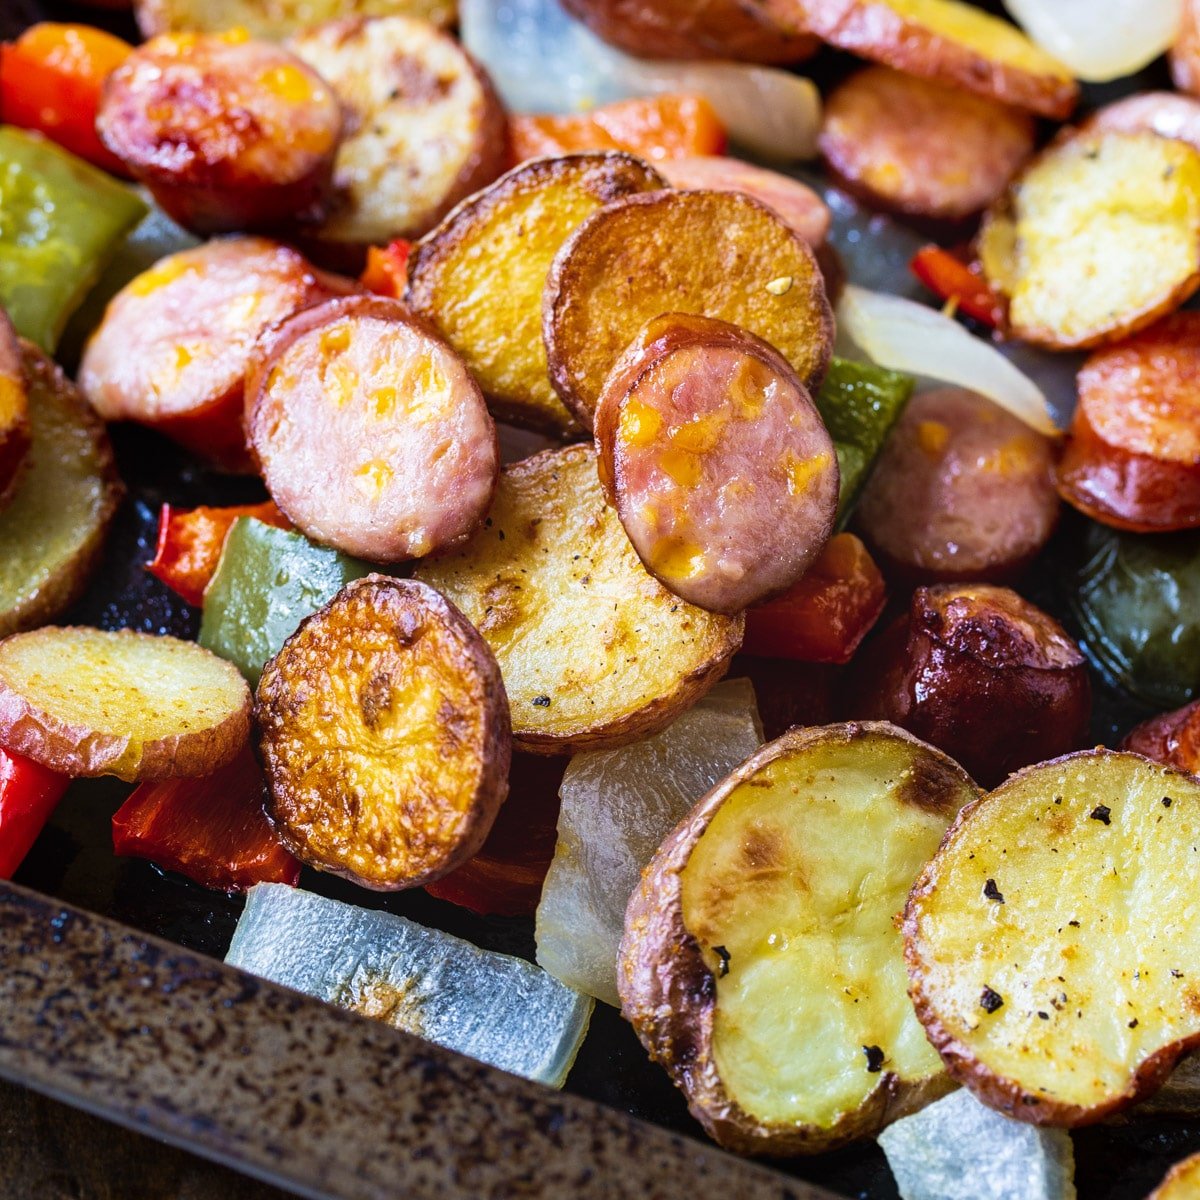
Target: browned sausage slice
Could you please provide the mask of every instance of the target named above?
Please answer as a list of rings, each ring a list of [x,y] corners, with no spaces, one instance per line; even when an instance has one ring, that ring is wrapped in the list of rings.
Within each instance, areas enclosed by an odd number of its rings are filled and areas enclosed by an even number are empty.
[[[1184,141],[1200,149],[1200,102],[1189,96],[1159,91],[1131,95],[1097,110],[1081,127],[1084,131],[1105,130],[1126,133],[1151,132],[1160,136]]]
[[[815,250],[822,246],[829,232],[831,215],[823,200],[808,186],[785,175],[732,158],[717,156],[694,156],[678,159],[668,159],[656,164],[656,168],[675,188],[735,192],[751,196],[772,209]]]
[[[160,35],[138,48],[108,81],[97,117],[97,130],[104,143],[153,194],[163,208],[181,224],[204,233],[257,229],[318,217],[331,180],[334,158],[342,132],[342,110],[332,89],[309,67],[279,46],[234,33]]]
[[[958,220],[980,211],[998,196],[1034,149],[1035,125],[1030,115],[946,84],[874,65],[855,73],[828,97],[818,145],[828,165],[849,189],[873,204],[910,215],[942,220]]]
[[[466,537],[483,521],[499,477],[499,454],[496,430],[477,384],[453,350],[397,301],[359,295],[331,301],[291,318],[265,340],[262,356],[247,379],[247,433],[274,501],[311,538],[373,561],[392,562],[419,557]]]
[[[890,436],[860,500],[857,517],[862,534],[888,569],[912,581],[1011,580],[1026,568],[1052,535],[1060,509],[1054,482],[1054,454],[1051,442],[987,399],[965,389],[945,388],[920,394],[911,401]]]
[[[769,345],[740,327],[702,317],[671,313],[652,322],[609,377],[597,411],[596,431],[601,477],[633,546],[649,571],[679,597],[714,612],[735,612],[789,587],[802,575],[832,534],[838,499],[839,471],[832,441],[803,383],[783,357]]]
[[[244,377],[257,339],[264,330],[293,313],[346,289],[342,282],[316,272],[299,253],[280,244],[260,238],[228,238],[169,256],[136,278],[114,297],[84,353],[78,383],[95,410],[107,420],[131,420],[147,424],[228,469],[249,469],[242,423]]]
[[[7,503],[15,490],[30,442],[28,414],[28,395],[21,354],[16,334],[6,313],[0,307],[0,507]]]

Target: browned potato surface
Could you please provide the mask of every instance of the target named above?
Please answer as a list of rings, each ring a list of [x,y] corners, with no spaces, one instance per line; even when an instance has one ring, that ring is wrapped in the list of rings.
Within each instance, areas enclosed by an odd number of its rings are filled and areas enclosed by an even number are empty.
[[[1181,91],[1200,96],[1200,0],[1182,0],[1182,20],[1176,41],[1169,54],[1171,72],[1174,83]]]
[[[1190,96],[1164,91],[1139,93],[1124,97],[1099,109],[1088,117],[1080,127],[1083,132],[1112,131],[1128,133],[1151,132],[1160,136],[1184,141],[1200,149],[1200,101]]]
[[[1009,299],[1009,328],[1018,338],[1052,349],[1079,349],[1121,340],[1176,308],[1200,286],[1200,151],[1185,143],[1146,133],[1132,134],[1099,130],[1059,139],[1035,159],[987,215],[979,237],[979,254],[987,281]]]
[[[254,37],[281,38],[333,19],[362,16],[371,17],[399,15],[424,19],[444,28],[454,24],[457,6],[455,0],[133,0],[139,28],[146,37],[168,32],[220,32],[236,28],[246,28]]]
[[[30,441],[28,392],[20,349],[15,332],[4,309],[0,306],[0,510],[10,501],[24,465]]]
[[[876,65],[859,71],[838,86],[827,98],[819,140],[820,152],[836,177],[868,203],[912,216],[954,221],[977,213],[997,198],[1034,149],[1035,120],[1027,113],[949,85]]]
[[[1091,712],[1091,689],[1083,655],[1058,622],[1005,587],[949,584],[916,589],[907,615],[899,618],[860,654],[848,683],[848,711],[859,716],[892,721],[950,754],[985,786],[994,786],[1017,768],[1078,748],[1085,740]]]
[[[595,153],[536,160],[517,167],[488,188],[463,202],[412,250],[406,303],[429,320],[462,356],[482,386],[493,412],[502,420],[562,434],[579,428],[550,384],[541,325],[542,299],[551,262],[566,239],[586,217],[622,196],[664,188],[664,179],[644,162],[623,153]]]
[[[962,769],[942,754],[886,723],[793,730],[766,746],[700,801],[657,851],[629,904],[617,971],[623,1011],[650,1052],[686,1095],[693,1114],[721,1144],[738,1151],[781,1155],[820,1152],[875,1131],[949,1090],[937,1056],[923,1035],[908,997],[897,916],[917,875],[960,808],[980,795]]]
[[[711,614],[680,601],[649,575],[638,559],[614,511],[606,505],[597,474],[596,455],[589,445],[542,452],[504,469],[486,526],[461,548],[420,562],[415,575],[445,594],[480,631],[498,658],[511,706],[515,742],[519,749],[548,754],[621,745],[660,731],[720,679],[741,642],[744,618]]]
[[[255,713],[260,731],[260,750],[269,788],[268,813],[285,846],[303,862],[374,889],[389,890],[418,886],[450,871],[480,850],[507,792],[511,744],[508,704],[496,660],[478,633],[446,599],[424,583],[372,575],[347,585],[329,604],[305,620],[266,667],[257,690]]]
[[[1200,1195],[1200,1152],[1176,1164],[1168,1173],[1160,1185],[1147,1200],[1196,1200]]]
[[[752,11],[738,0],[563,0],[566,10],[587,23],[600,37],[634,55],[652,58],[711,58],[736,59],[766,63],[791,63],[810,56],[818,44],[810,35],[788,32],[763,13]]]
[[[88,627],[48,627],[13,635],[0,642],[0,745],[70,776],[115,775],[128,781],[209,774],[230,761],[244,746],[249,735],[251,698],[247,685],[236,668],[195,643],[125,630],[109,632]]]
[[[1184,771],[1200,776],[1200,699],[1179,709],[1150,718],[1137,726],[1125,738],[1119,748],[1134,752]]]
[[[102,141],[153,194],[165,211],[181,224],[202,233],[265,229],[321,217],[343,128],[341,107],[331,87],[296,57],[272,43],[250,40],[242,30],[219,34],[166,34],[139,46],[108,79],[95,123]]]
[[[393,16],[340,20],[297,34],[288,46],[330,83],[347,113],[347,128],[334,165],[335,207],[316,235],[322,244],[350,255],[370,243],[383,244],[397,237],[414,238],[426,233],[460,200],[492,181],[504,169],[507,153],[506,116],[487,76],[452,37],[424,21]]]
[[[123,493],[105,428],[61,370],[32,343],[22,342],[23,383],[28,385],[30,440],[28,464],[0,518],[0,638],[56,618],[78,600],[99,557]]]
[[[990,1106],[1035,1124],[1074,1126],[1097,1122],[1158,1089],[1186,1051],[1200,1043],[1200,893],[1194,885],[1200,830],[1200,780],[1134,755],[1095,750],[1030,767],[963,811],[913,889],[904,920],[905,951],[916,1012],[951,1074]]]
[[[544,299],[543,328],[553,386],[581,423],[590,429],[607,374],[647,322],[667,312],[694,313],[741,326],[777,349],[814,394],[827,371],[832,345],[833,320],[821,273],[810,247],[775,212],[745,194],[712,191],[666,191],[619,200],[586,219],[560,250],[551,268]]]
[[[961,0],[749,0],[751,10],[772,17],[785,28],[808,30],[834,46],[912,74],[935,79],[1047,117],[1063,119],[1071,114],[1080,91],[1068,68],[1038,47],[1016,26]]]

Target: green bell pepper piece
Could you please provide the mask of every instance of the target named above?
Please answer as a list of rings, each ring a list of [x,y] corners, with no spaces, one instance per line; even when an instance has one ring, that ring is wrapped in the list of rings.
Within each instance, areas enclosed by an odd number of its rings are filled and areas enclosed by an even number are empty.
[[[1149,704],[1166,709],[1178,707],[1200,695],[1200,532],[1152,535],[1126,534],[1089,521],[1081,546],[1082,553],[1068,573],[1068,601],[1083,630],[1083,649],[1102,671]]]
[[[133,190],[37,134],[0,125],[0,304],[5,308],[18,332],[52,353],[69,315],[78,307],[123,238],[145,215],[149,208]]]
[[[244,516],[232,525],[216,571],[205,593],[199,643],[237,666],[252,687],[256,687],[263,668],[306,617],[328,602],[345,584],[370,572],[367,564],[311,542],[300,533],[274,527]]]
[[[913,392],[915,381],[912,377],[870,364],[835,357],[814,401],[835,444],[841,475],[841,487],[838,517],[839,526],[844,525],[889,434]]]

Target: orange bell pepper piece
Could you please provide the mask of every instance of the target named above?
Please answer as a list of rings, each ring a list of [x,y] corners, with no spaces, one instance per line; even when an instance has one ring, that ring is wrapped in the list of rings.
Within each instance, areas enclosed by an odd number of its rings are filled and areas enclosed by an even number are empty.
[[[397,299],[403,298],[407,283],[407,266],[413,243],[404,239],[396,239],[385,247],[368,247],[367,262],[360,279],[363,286],[376,294]]]

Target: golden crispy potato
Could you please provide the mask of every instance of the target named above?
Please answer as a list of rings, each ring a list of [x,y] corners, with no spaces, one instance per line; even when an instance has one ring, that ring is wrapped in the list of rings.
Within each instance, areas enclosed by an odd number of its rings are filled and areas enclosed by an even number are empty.
[[[1147,1200],[1196,1200],[1200,1195],[1200,1153],[1196,1153],[1176,1164],[1170,1170],[1160,1185]]]
[[[867,723],[792,730],[761,750],[703,798],[663,843],[630,901],[617,970],[623,1011],[650,1052],[684,1092],[694,1115],[719,1143],[737,1151],[780,1155],[819,1152],[869,1134],[951,1089],[951,1084],[924,1036],[907,995],[901,940],[896,921],[912,882],[961,807],[981,794],[963,770],[946,756],[890,725]]]
[[[70,776],[114,775],[128,781],[209,774],[232,760],[247,742],[250,724],[250,692],[238,669],[195,643],[125,630],[112,632],[86,627],[48,627],[13,635],[0,642],[0,745]]]
[[[905,951],[916,1012],[951,1074],[990,1106],[1032,1123],[1075,1126],[1096,1122],[1158,1089],[1187,1050],[1200,1045],[1200,893],[1194,885],[1200,829],[1200,780],[1134,755],[1096,749],[1027,768],[962,813],[912,891],[904,920]]]
[[[164,32],[217,32],[242,27],[255,37],[281,38],[333,19],[359,16],[370,17],[399,15],[426,19],[444,28],[454,24],[457,6],[455,0],[134,0],[135,13],[141,33],[148,38]]]
[[[295,36],[288,42],[290,49],[328,81],[347,112],[347,128],[334,165],[335,198],[331,214],[315,234],[322,243],[343,249],[419,236],[431,229],[457,202],[492,181],[503,170],[507,156],[506,117],[488,77],[453,38],[423,21],[396,16],[335,21]]]
[[[583,220],[608,203],[631,194],[665,188],[664,178],[642,161],[622,153],[596,153],[541,159],[519,166],[484,191],[464,201],[414,248],[410,262],[406,303],[430,321],[463,357],[482,387],[497,418],[557,433],[579,428],[550,384],[541,327],[542,299],[551,262],[566,239]]]
[[[751,0],[751,10],[764,13],[786,28],[808,30],[834,46],[913,74],[946,82],[1011,105],[1057,119],[1067,118],[1077,103],[1080,88],[1067,67],[1041,49],[1012,24],[959,0]]]
[[[37,346],[22,341],[23,378],[28,387],[31,440],[27,466],[7,507],[0,514],[0,638],[58,617],[78,599],[101,554],[107,533],[123,494],[105,427],[59,368]]]
[[[30,441],[28,391],[20,349],[15,332],[4,309],[0,306],[0,508],[4,507],[11,499],[25,464]]]
[[[464,547],[420,562],[415,575],[445,594],[480,631],[498,657],[511,705],[514,739],[519,749],[545,754],[622,745],[659,731],[702,696],[723,674],[742,640],[744,618],[707,613],[676,598],[646,572],[601,490],[593,448],[581,445],[545,452],[505,468],[486,527]]]
[[[746,329],[776,348],[788,360],[813,395],[826,374],[832,348],[833,320],[821,273],[810,247],[773,210],[743,194],[713,191],[666,191],[623,199],[600,210],[582,224],[560,250],[551,268],[544,299],[543,329],[553,387],[582,424],[589,429],[609,371],[647,322],[669,311],[718,318]]]
[[[1009,325],[1015,336],[1051,349],[1077,349],[1120,340],[1177,307],[1200,286],[1200,152],[1186,143],[1153,135],[1098,131],[1058,140],[1033,162],[986,216],[979,238],[979,254],[987,281],[1009,298]]]
[[[265,668],[256,693],[255,715],[260,729],[260,750],[269,789],[268,812],[284,845],[301,861],[370,888],[388,890],[418,886],[452,870],[480,849],[507,793],[511,743],[508,705],[496,660],[478,633],[445,598],[423,583],[371,574],[346,586],[323,608],[306,619]]]

